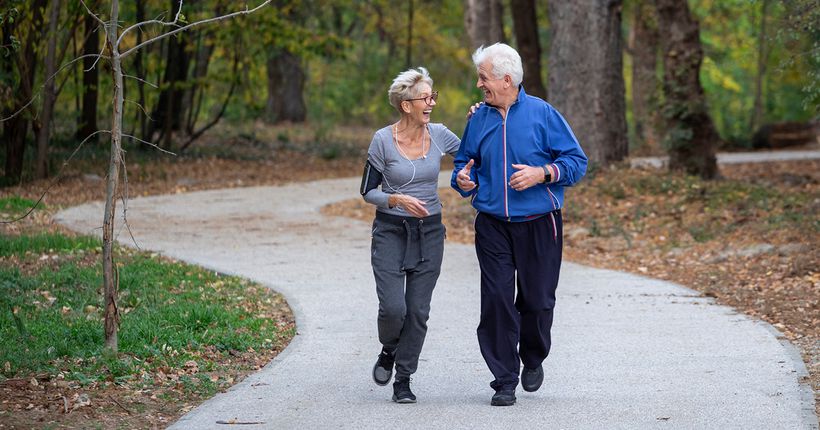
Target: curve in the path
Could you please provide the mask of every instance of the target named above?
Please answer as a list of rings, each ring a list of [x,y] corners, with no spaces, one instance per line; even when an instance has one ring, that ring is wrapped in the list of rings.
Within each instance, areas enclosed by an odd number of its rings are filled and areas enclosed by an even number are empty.
[[[356,196],[357,178],[281,186],[222,190],[134,199],[129,202],[129,222],[141,247],[224,273],[237,274],[268,285],[285,295],[296,316],[298,333],[290,345],[265,368],[193,410],[171,427],[182,429],[225,429],[216,421],[264,422],[242,428],[290,429],[339,428],[361,429],[404,428],[477,429],[504,428],[817,429],[812,390],[799,380],[807,373],[798,353],[767,324],[746,317],[680,286],[648,278],[565,263],[562,271],[553,333],[554,349],[545,363],[546,381],[537,393],[518,392],[519,404],[508,408],[489,407],[491,377],[483,362],[475,337],[479,299],[479,271],[472,247],[447,243],[442,275],[434,295],[427,339],[413,386],[420,403],[402,406],[390,402],[391,388],[375,386],[369,374],[380,347],[376,335],[377,300],[369,262],[369,226],[362,222],[320,215],[323,204]],[[83,233],[100,232],[102,204],[88,204],[58,213],[59,222]],[[130,240],[124,232],[119,238],[124,244]]]

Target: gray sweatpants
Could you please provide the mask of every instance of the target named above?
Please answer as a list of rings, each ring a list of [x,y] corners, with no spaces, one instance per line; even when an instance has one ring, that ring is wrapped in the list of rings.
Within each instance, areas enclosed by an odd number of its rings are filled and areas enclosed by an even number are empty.
[[[416,371],[420,354],[426,334],[432,294],[439,276],[443,256],[445,229],[438,214],[421,219],[398,217],[379,213],[374,221],[371,248],[371,259],[379,302],[378,321],[379,340],[386,349],[396,349],[396,377],[408,377]]]

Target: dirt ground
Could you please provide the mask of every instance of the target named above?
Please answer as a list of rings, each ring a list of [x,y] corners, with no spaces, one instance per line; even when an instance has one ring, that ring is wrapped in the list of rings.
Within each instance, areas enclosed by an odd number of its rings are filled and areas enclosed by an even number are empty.
[[[596,267],[620,270],[672,281],[696,290],[750,316],[769,322],[799,348],[810,373],[809,379],[816,396],[820,387],[820,284],[820,242],[815,231],[779,231],[762,239],[748,237],[741,228],[712,240],[695,241],[665,222],[663,214],[659,214],[657,223],[648,220],[641,233],[629,235],[593,235],[570,210],[565,215],[565,259]],[[131,197],[230,187],[273,185],[309,180],[360,175],[364,151],[361,143],[357,149],[337,148],[332,152],[308,151],[281,145],[274,150],[259,148],[263,155],[226,158],[221,156],[187,157],[128,165],[128,193]],[[43,200],[48,207],[21,222],[3,225],[0,231],[9,234],[41,229],[57,229],[50,217],[60,208],[104,199],[104,170],[97,161],[90,169],[90,164],[76,163],[57,181],[38,181],[21,186],[0,189],[0,197],[15,195],[37,200],[46,188],[52,187]],[[204,400],[141,397],[138,414],[130,407],[124,407],[123,397],[116,394],[116,387],[102,387],[95,397],[112,413],[121,415],[117,421],[97,422],[100,417],[87,408],[68,413],[56,406],[52,416],[55,428],[115,427],[138,428],[162,428]],[[764,176],[776,187],[802,187],[814,195],[813,208],[820,208],[820,162],[816,161],[791,162],[724,166],[721,171],[726,178],[755,181]],[[45,427],[46,423],[30,412],[37,403],[56,404],[70,398],[46,386],[55,381],[33,386],[32,377],[0,384],[1,409],[13,412],[18,427]],[[637,201],[627,205],[604,201],[592,191],[604,182],[593,182],[587,185],[590,191],[572,190],[567,196],[568,204],[581,206],[593,218],[629,218]],[[472,243],[470,208],[453,192],[442,190],[449,241]],[[325,208],[325,213],[371,221],[374,210],[357,198]],[[730,250],[744,250],[762,243],[772,246],[768,251],[747,255]],[[673,248],[659,243],[678,237],[681,245]],[[738,220],[734,214],[727,214],[728,222],[755,222],[751,220]],[[634,170],[631,175],[656,175],[654,171]],[[646,195],[645,205],[659,204]],[[0,429],[7,419],[0,415]]]

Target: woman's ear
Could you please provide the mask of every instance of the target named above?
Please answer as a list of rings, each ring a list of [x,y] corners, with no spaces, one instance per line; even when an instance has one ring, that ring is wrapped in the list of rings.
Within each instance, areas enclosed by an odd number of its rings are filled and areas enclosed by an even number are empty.
[[[410,113],[411,112],[408,101],[402,101],[401,104],[402,111],[406,113]]]

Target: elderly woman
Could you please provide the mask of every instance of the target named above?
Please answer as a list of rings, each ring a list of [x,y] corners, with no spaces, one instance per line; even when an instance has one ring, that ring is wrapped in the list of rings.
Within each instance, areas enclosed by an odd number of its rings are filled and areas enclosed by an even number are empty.
[[[400,73],[393,82],[388,92],[389,103],[401,114],[398,121],[377,131],[374,135],[370,146],[362,180],[361,191],[365,201],[377,207],[372,229],[371,260],[379,303],[377,324],[382,350],[373,368],[373,378],[377,385],[386,385],[390,382],[395,364],[396,377],[393,386],[393,401],[400,403],[416,403],[416,398],[410,388],[410,377],[417,369],[419,357],[425,338],[432,294],[439,276],[443,255],[445,228],[441,221],[441,204],[437,191],[441,158],[446,154],[453,156],[459,149],[460,139],[442,124],[430,123],[430,116],[439,94],[432,89],[433,82],[426,69],[421,67]]]

